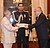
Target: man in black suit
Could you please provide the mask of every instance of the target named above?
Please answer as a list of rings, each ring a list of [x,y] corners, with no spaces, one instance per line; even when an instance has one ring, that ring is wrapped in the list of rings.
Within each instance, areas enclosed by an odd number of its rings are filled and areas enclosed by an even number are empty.
[[[48,48],[47,44],[48,42],[48,33],[47,29],[45,25],[45,21],[47,20],[45,15],[43,13],[41,9],[41,7],[37,7],[35,10],[35,13],[38,18],[37,19],[35,23],[31,25],[29,25],[29,29],[35,28],[37,32],[37,35],[39,40],[40,48]]]
[[[24,23],[28,24],[29,22],[29,17],[28,12],[25,12],[24,9],[23,3],[19,3],[18,6],[18,11],[13,14],[15,14],[15,18],[17,22],[18,20],[18,23]],[[17,36],[17,40],[18,48],[21,48],[21,39],[23,42],[23,48],[27,48],[27,39],[25,35],[25,29],[26,28],[22,27],[18,29]]]

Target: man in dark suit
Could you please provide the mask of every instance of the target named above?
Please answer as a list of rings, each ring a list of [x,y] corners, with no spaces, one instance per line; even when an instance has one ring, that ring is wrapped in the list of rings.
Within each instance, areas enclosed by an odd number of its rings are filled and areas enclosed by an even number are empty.
[[[47,44],[48,42],[48,33],[47,29],[45,25],[45,21],[47,20],[45,15],[43,13],[41,9],[41,7],[37,7],[35,10],[35,15],[38,17],[35,23],[31,25],[29,25],[29,29],[35,28],[37,32],[37,35],[39,40],[40,48],[48,48]]]
[[[13,14],[15,14],[15,18],[17,22],[18,20],[18,23],[24,23],[28,24],[29,22],[29,17],[28,12],[25,12],[24,9],[23,3],[19,3],[18,6],[18,11]],[[27,48],[27,39],[25,35],[25,29],[26,28],[22,27],[18,29],[17,36],[17,40],[18,48],[21,48],[21,39],[23,42],[23,48]]]

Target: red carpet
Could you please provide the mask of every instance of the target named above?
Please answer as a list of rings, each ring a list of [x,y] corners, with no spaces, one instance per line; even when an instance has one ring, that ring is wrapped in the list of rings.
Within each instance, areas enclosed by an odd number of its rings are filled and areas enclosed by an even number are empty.
[[[39,48],[39,46],[38,42],[28,42],[28,48]],[[12,48],[17,48],[17,43],[16,43],[14,44],[13,44]],[[0,48],[3,48],[3,44],[0,43]],[[22,48],[22,45],[21,46]]]

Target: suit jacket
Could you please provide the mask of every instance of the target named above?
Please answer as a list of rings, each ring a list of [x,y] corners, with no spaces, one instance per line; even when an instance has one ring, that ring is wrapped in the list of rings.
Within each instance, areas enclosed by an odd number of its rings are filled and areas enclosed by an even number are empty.
[[[6,17],[4,17],[1,22],[2,35],[1,39],[1,43],[15,43],[15,34],[14,36],[15,31],[15,27],[12,26],[9,21]]]
[[[18,11],[13,14],[15,14],[15,18],[17,21],[21,13],[23,15],[23,19],[24,20],[20,19],[20,23],[29,23],[29,17],[28,13],[23,11],[24,12],[20,13]]]
[[[35,28],[37,32],[37,35],[39,39],[48,39],[48,33],[47,29],[45,25],[46,18],[44,14],[42,13],[41,13],[38,18],[38,19],[35,24],[29,25],[29,29]]]

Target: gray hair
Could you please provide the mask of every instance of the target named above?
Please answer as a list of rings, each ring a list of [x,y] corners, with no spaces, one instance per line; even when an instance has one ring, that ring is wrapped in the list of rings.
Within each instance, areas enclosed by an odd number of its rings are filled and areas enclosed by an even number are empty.
[[[7,9],[4,13],[4,16],[11,14],[12,13],[8,10]]]

